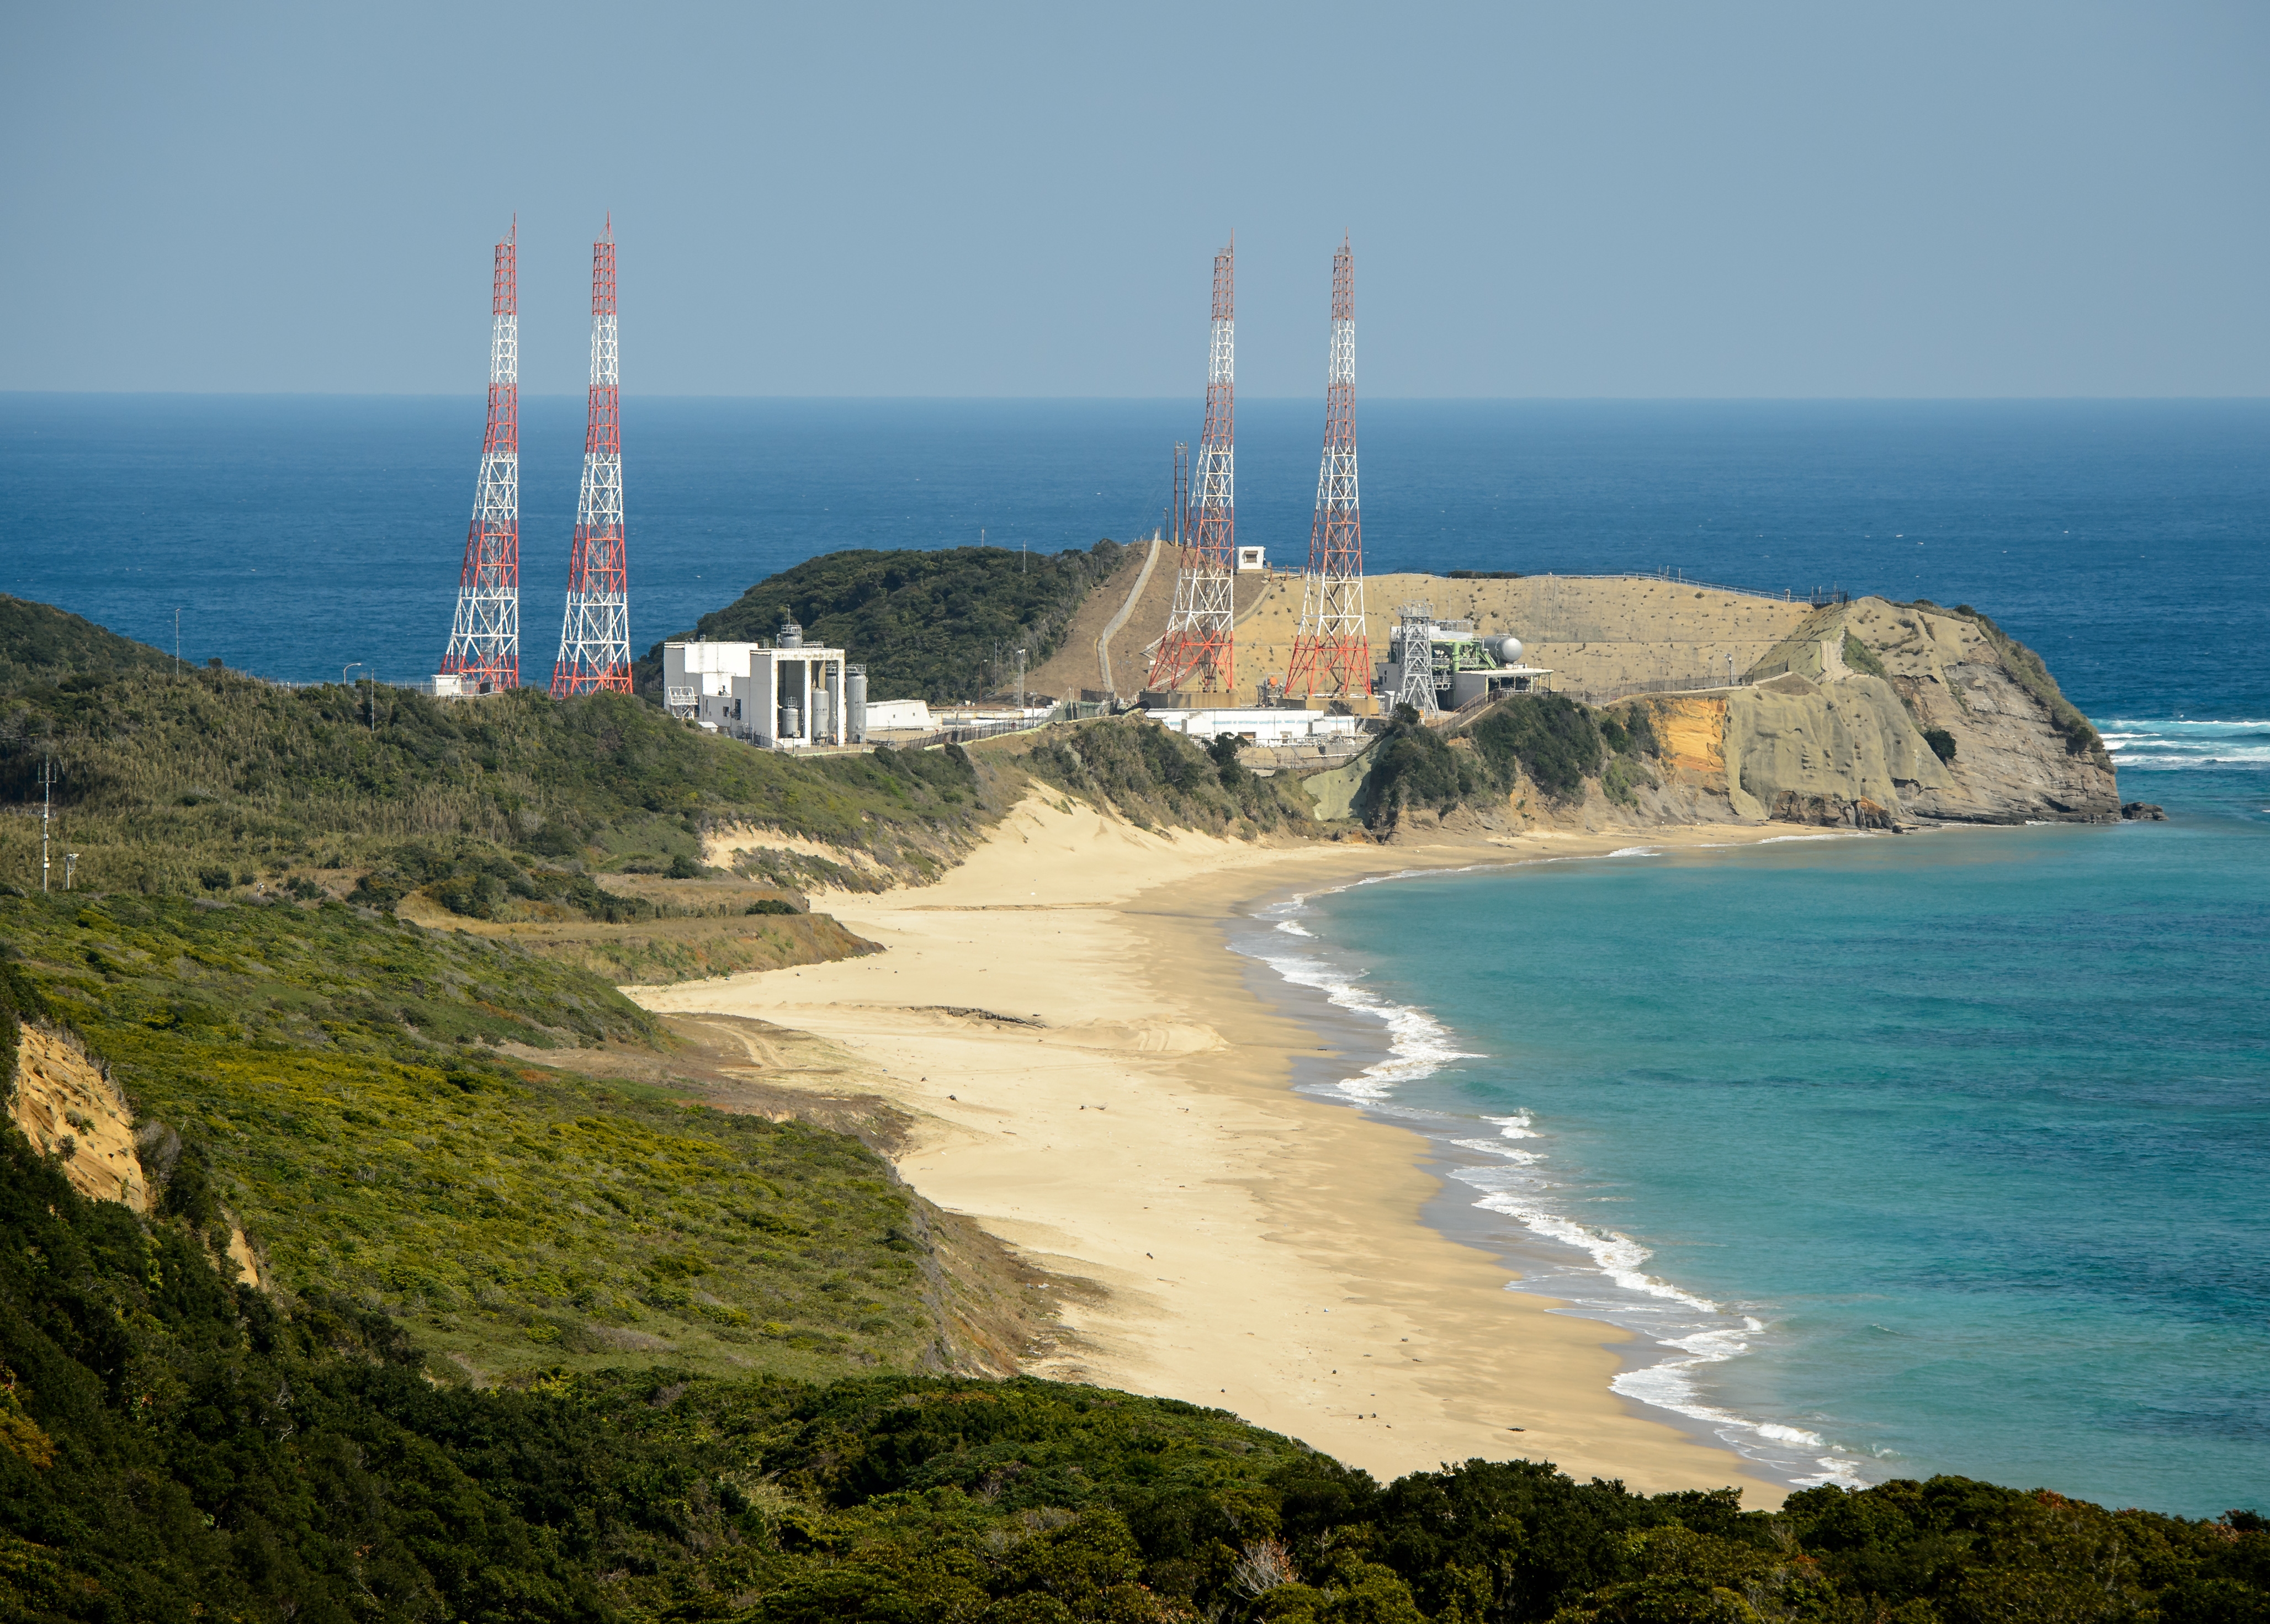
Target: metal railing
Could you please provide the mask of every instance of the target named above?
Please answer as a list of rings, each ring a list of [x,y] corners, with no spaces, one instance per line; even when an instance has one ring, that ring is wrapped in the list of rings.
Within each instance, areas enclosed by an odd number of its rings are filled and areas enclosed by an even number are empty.
[[[1709,582],[1689,577],[1676,569],[1656,572],[1612,572],[1591,574],[1545,572],[1521,577],[1532,581],[1643,581],[1662,582],[1787,604],[1803,603],[1815,608],[1850,602],[1850,593],[1838,587],[1810,589],[1806,597],[1799,599],[1790,587],[1778,593]]]

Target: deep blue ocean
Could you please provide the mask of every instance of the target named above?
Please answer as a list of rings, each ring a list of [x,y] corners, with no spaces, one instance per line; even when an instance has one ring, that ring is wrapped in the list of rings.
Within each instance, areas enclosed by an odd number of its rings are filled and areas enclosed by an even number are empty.
[[[1976,604],[2036,649],[2113,745],[2124,797],[2165,805],[2169,823],[1799,840],[1677,856],[1649,855],[1394,880],[1273,906],[1239,938],[1282,996],[1363,1042],[1363,1070],[1305,1083],[1428,1132],[1445,1180],[1436,1220],[1499,1249],[1523,1282],[1643,1333],[1619,1386],[1797,1482],[1954,1472],[2198,1516],[2270,1504],[2270,403],[1375,403],[1361,407],[1365,541],[1373,568],[1658,569],[1754,589],[1823,587]],[[58,603],[135,637],[185,652],[278,679],[321,679],[356,660],[396,680],[429,675],[445,642],[481,433],[478,400],[0,396],[0,591]],[[1195,402],[782,402],[630,399],[623,409],[634,641],[642,649],[788,563],[842,546],[1073,545],[1148,533],[1168,501],[1168,447],[1198,428]],[[523,668],[550,663],[581,455],[581,400],[530,399],[523,407]],[[1318,402],[1247,401],[1240,406],[1239,536],[1291,562],[1305,553],[1322,412]]]

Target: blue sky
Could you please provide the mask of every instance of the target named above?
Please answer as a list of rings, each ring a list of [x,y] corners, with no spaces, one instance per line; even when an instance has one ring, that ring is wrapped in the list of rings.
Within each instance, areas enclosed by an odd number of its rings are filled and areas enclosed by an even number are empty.
[[[463,393],[484,381],[489,245],[519,213],[524,389],[581,389],[590,238],[611,210],[619,246],[625,389],[645,394],[1164,397],[1202,390],[1210,256],[1238,233],[1241,390],[1283,397],[1321,393],[1332,248],[1354,234],[1362,392],[1400,397],[1914,397],[2263,395],[2270,373],[2264,162],[2270,143],[2270,7],[2236,4],[1342,5],[11,6],[0,91],[8,248],[0,274],[17,330],[0,352],[0,389]]]

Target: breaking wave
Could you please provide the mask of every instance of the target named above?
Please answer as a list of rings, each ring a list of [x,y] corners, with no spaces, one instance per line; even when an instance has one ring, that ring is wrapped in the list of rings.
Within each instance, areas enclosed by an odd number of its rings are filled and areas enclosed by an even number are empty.
[[[1558,1208],[1552,1193],[1563,1186],[1532,1112],[1445,1121],[1436,1111],[1396,1112],[1480,1161],[1450,1169],[1451,1176],[1476,1190],[1475,1207],[1512,1220],[1528,1234],[1568,1252],[1567,1262],[1533,1283],[1582,1314],[1642,1332],[1668,1356],[1617,1375],[1611,1390],[1704,1426],[1724,1442],[1798,1487],[1865,1485],[1859,1459],[1808,1428],[1748,1417],[1710,1402],[1699,1373],[1746,1353],[1770,1330],[1766,1321],[1679,1287],[1646,1269],[1651,1250],[1628,1235],[1572,1218]],[[1458,1046],[1455,1034],[1427,1011],[1376,995],[1361,985],[1362,974],[1313,953],[1286,953],[1264,940],[1243,947],[1290,984],[1321,993],[1334,1007],[1382,1025],[1388,1043],[1385,1056],[1323,1089],[1351,1103],[1392,1109],[1398,1092],[1460,1060],[1483,1057]],[[1307,897],[1296,897],[1264,910],[1276,937],[1317,939],[1294,916],[1304,911]],[[1486,1138],[1472,1132],[1477,1119],[1495,1131]],[[1614,855],[1656,855],[1643,848]]]

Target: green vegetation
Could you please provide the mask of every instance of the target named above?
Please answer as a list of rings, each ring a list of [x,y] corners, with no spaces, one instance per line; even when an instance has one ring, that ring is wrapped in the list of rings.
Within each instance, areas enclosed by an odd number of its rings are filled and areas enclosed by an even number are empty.
[[[63,683],[73,679],[104,678],[172,670],[178,662],[159,649],[117,634],[82,618],[43,604],[0,594],[0,689],[35,681]]]
[[[1210,750],[1146,720],[1102,718],[1005,739],[980,752],[985,761],[1013,762],[1042,782],[1110,806],[1139,826],[1166,825],[1248,836],[1289,828],[1314,830],[1312,810],[1304,792],[1288,775],[1262,778],[1238,764],[1236,740],[1217,740]]]
[[[1925,730],[1922,737],[1941,762],[1953,762],[1957,752],[1957,742],[1953,735],[1945,729],[1932,728]]]
[[[394,1324],[342,1301],[304,1299],[287,1312],[250,1288],[225,1287],[186,1222],[85,1201],[10,1127],[0,1143],[0,1606],[24,1620],[185,1618],[634,1620],[765,1624],[968,1620],[976,1624],[1133,1624],[1205,1619],[1240,1624],[1978,1624],[2004,1620],[2221,1624],[2270,1613],[2270,1524],[2243,1511],[2207,1524],[1947,1479],[1795,1494],[1780,1513],[1743,1512],[1733,1491],[1639,1496],[1612,1482],[1576,1483],[1542,1463],[1475,1461],[1384,1485],[1288,1440],[1186,1404],[1022,1379],[994,1383],[895,1375],[814,1386],[669,1373],[541,1373],[513,1390],[435,1388],[420,1378]]]
[[[1015,679],[1015,649],[1025,648],[1030,669],[1053,652],[1087,593],[1117,569],[1126,548],[1106,538],[1089,549],[1027,554],[1001,547],[838,552],[807,560],[753,586],[731,605],[701,618],[692,634],[717,640],[755,641],[773,638],[785,613],[799,621],[808,642],[842,648],[867,668],[871,696],[963,702],[1001,689]],[[634,671],[641,693],[660,682],[661,648],[659,641]]]
[[[1842,652],[1843,662],[1849,669],[1889,681],[1889,673],[1879,656],[1848,628],[1843,632]]]
[[[1596,711],[1561,693],[1516,695],[1486,710],[1448,738],[1424,724],[1412,707],[1399,706],[1369,758],[1371,765],[1355,803],[1359,812],[1374,829],[1391,829],[1408,809],[1426,806],[1443,813],[1482,798],[1499,798],[1513,790],[1517,775],[1525,775],[1548,799],[1566,804],[1582,799],[1587,780],[1599,777],[1609,799],[1636,806],[1637,788],[1659,782],[1644,760],[1660,753],[1651,708],[1645,701],[1631,702],[1613,711]]]
[[[417,888],[468,918],[651,918],[655,908],[611,894],[598,881],[606,873],[699,870],[702,832],[727,823],[766,827],[869,854],[875,863],[856,867],[779,850],[766,872],[783,885],[826,880],[868,886],[932,878],[974,841],[986,815],[959,752],[795,760],[701,733],[627,695],[598,695],[556,704],[538,689],[453,702],[390,689],[283,688],[222,671],[59,676],[53,657],[87,663],[110,635],[54,610],[6,600],[11,641],[0,649],[18,679],[0,689],[0,799],[32,801],[41,761],[51,753],[59,768],[58,812],[85,886],[164,895],[293,885],[342,892],[361,877],[363,900],[385,907]],[[0,880],[36,880],[36,828],[15,819],[0,821]]]
[[[430,933],[340,905],[226,905],[119,896],[86,900],[0,897],[0,936],[20,955],[10,973],[104,1058],[140,1123],[145,1164],[173,1212],[215,1245],[225,1245],[232,1216],[253,1239],[277,1284],[290,1296],[336,1297],[386,1316],[439,1376],[668,1361],[689,1368],[812,1374],[938,1359],[920,1217],[884,1163],[855,1140],[805,1126],[682,1106],[660,1090],[573,1076],[578,1045],[657,1046],[657,1023],[599,978],[470,936]],[[567,1072],[512,1056],[555,1057]]]

